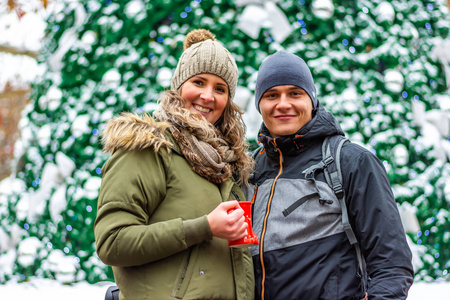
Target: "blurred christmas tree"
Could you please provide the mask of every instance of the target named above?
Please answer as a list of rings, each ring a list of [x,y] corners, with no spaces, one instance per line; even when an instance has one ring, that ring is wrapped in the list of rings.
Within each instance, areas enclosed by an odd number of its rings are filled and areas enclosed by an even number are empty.
[[[108,157],[102,153],[99,138],[105,122],[122,111],[147,112],[154,110],[159,93],[170,86],[170,78],[180,55],[185,34],[195,28],[209,28],[235,57],[240,71],[236,101],[245,111],[249,141],[254,142],[261,120],[254,107],[253,94],[257,69],[266,56],[280,49],[296,53],[307,61],[314,74],[320,101],[338,117],[350,139],[370,149],[384,162],[397,200],[405,218],[405,225],[414,248],[422,254],[416,263],[418,279],[450,278],[450,216],[449,111],[450,61],[444,45],[449,34],[450,16],[443,0],[438,1],[330,1],[248,1],[244,0],[188,1],[155,1],[67,0],[55,2],[55,10],[48,21],[47,37],[39,59],[48,71],[33,85],[32,101],[25,110],[21,122],[21,139],[16,143],[14,175],[0,183],[0,282],[18,276],[24,280],[33,275],[55,278],[63,282],[113,280],[111,270],[101,263],[95,253],[93,226],[102,165]]]

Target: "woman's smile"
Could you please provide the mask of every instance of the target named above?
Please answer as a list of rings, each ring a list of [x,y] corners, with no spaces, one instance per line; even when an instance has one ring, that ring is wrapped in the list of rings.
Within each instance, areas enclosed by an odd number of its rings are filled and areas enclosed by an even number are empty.
[[[193,108],[203,114],[206,114],[212,111],[213,110],[205,107],[203,107],[201,106],[196,104],[192,104]]]

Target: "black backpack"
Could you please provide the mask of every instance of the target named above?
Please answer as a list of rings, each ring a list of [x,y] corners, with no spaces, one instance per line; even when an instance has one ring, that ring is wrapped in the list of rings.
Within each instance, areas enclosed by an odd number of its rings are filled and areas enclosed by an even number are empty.
[[[312,195],[306,196],[300,199],[282,212],[286,216],[295,209],[310,198],[318,194],[320,203],[323,204],[332,202],[332,200],[328,200],[323,197],[316,184],[315,173],[318,171],[323,171],[327,182],[330,187],[334,192],[339,202],[341,208],[342,222],[344,230],[349,241],[356,251],[360,274],[357,275],[361,277],[361,283],[365,298],[363,299],[368,299],[367,288],[367,275],[365,262],[362,255],[360,247],[349,221],[346,203],[345,200],[345,194],[342,183],[341,165],[340,164],[341,148],[345,142],[350,142],[347,138],[341,135],[327,136],[322,143],[322,161],[316,164],[311,166],[302,172],[305,174],[305,179],[313,181],[318,192]],[[252,156],[254,160],[262,148],[262,146],[255,150],[254,150],[251,156]]]

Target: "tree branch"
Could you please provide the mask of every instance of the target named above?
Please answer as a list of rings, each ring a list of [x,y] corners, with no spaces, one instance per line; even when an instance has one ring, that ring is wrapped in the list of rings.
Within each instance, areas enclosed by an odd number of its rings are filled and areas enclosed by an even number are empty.
[[[31,57],[35,59],[36,59],[40,52],[23,49],[17,48],[15,47],[2,44],[0,44],[0,52],[11,53],[9,54],[18,55],[23,55]]]
[[[3,99],[8,98],[25,97],[25,95],[31,93],[31,89],[29,88],[27,89],[9,90],[0,91],[0,100]]]

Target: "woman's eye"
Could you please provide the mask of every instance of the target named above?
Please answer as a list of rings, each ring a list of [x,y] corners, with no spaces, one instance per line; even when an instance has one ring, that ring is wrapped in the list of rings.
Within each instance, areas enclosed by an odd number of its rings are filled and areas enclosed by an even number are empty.
[[[220,87],[216,88],[216,90],[220,93],[225,93],[225,89]]]
[[[194,80],[193,83],[197,85],[203,85],[203,82],[200,80]]]

